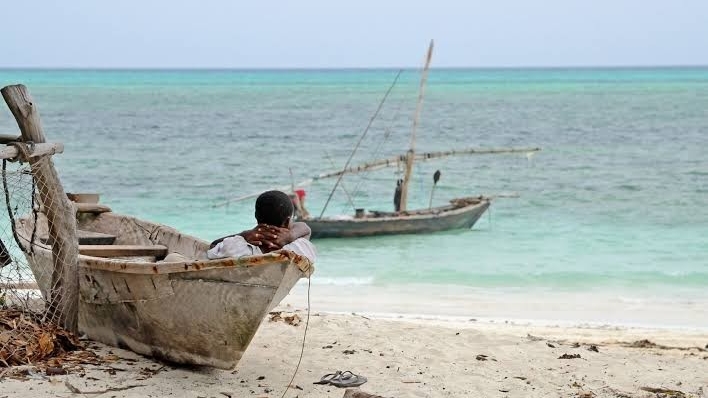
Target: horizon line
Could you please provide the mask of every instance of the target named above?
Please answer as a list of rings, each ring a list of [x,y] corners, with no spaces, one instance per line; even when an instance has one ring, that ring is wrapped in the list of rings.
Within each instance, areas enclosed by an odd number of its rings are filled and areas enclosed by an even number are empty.
[[[134,71],[143,70],[166,71],[284,71],[343,71],[350,70],[355,71],[378,70],[418,70],[422,67],[406,66],[333,66],[329,67],[313,66],[299,67],[295,66],[273,67],[262,66],[252,67],[209,66],[91,66],[0,66],[0,71],[17,70],[77,70]],[[504,69],[508,70],[521,69],[639,69],[648,69],[707,68],[708,64],[614,64],[599,65],[550,65],[506,66],[433,66],[429,69],[446,70],[495,70]]]

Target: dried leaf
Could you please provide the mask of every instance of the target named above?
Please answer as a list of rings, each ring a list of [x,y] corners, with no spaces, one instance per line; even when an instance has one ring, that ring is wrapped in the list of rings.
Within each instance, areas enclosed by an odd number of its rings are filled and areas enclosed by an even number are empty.
[[[39,338],[39,348],[41,357],[46,357],[52,353],[54,349],[54,345],[52,337],[49,333],[44,332]]]
[[[283,318],[286,323],[292,326],[296,326],[300,324],[301,320],[299,316],[296,314],[294,314],[290,316],[286,316]]]
[[[687,395],[681,391],[663,388],[644,387],[640,387],[640,389],[649,392],[659,394],[663,394],[668,397],[673,397],[680,398],[687,397]]]
[[[580,354],[567,354],[567,353],[562,355],[557,359],[577,359],[581,358]]]

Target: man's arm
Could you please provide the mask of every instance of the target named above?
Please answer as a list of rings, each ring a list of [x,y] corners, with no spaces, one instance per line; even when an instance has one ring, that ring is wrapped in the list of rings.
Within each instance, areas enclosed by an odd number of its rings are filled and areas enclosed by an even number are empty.
[[[215,240],[210,244],[210,249],[214,247],[225,239],[231,237],[242,234],[243,232],[239,234],[234,234],[222,237]]]
[[[261,247],[265,251],[277,250],[290,243],[300,238],[310,239],[311,235],[311,229],[305,222],[296,222],[292,224],[290,229],[277,227],[264,224],[260,224],[252,229],[243,231],[239,233],[226,236],[213,241],[210,246],[210,249],[213,248],[225,239],[231,237],[238,235],[244,238],[250,244]]]
[[[242,237],[250,244],[257,246],[273,247],[280,241],[289,239],[288,237],[280,235],[285,235],[284,232],[277,228],[264,224],[260,224],[251,229],[243,231],[239,233],[225,236],[213,241],[210,245],[210,249],[214,247],[226,238],[232,237],[237,235]],[[299,233],[304,233],[304,229],[299,229]],[[305,226],[307,229],[309,234],[309,227]],[[275,250],[279,249],[281,247],[277,247]],[[288,240],[285,244],[290,243]]]
[[[286,243],[290,243],[295,240],[300,238],[304,238],[309,240],[311,236],[311,229],[306,223],[302,222],[294,222],[290,228],[292,241]]]
[[[249,244],[244,238],[237,234],[230,237],[226,237],[212,248],[207,251],[207,258],[212,259],[247,256],[262,253],[256,246]]]

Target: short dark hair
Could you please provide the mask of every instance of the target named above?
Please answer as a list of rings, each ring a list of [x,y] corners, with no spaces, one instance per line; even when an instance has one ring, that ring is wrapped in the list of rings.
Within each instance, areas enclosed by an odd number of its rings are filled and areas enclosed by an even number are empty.
[[[285,192],[274,190],[263,192],[257,199],[255,206],[255,215],[256,221],[260,224],[267,224],[280,227],[285,226],[288,219],[292,217],[294,213],[294,207],[291,199]]]

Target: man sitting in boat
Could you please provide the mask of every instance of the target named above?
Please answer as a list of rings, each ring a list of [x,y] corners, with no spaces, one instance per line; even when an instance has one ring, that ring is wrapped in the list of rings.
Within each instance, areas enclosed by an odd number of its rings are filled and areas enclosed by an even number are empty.
[[[295,210],[295,220],[305,220],[309,218],[309,213],[306,209],[304,204],[306,195],[305,190],[299,189],[294,191],[294,194],[291,194],[290,197],[294,206]]]
[[[303,222],[293,222],[295,208],[289,196],[282,191],[268,191],[261,194],[257,199],[255,205],[255,217],[258,225],[252,229],[218,239],[212,243],[207,253],[209,259],[246,256],[267,253],[275,250],[284,249],[306,257],[314,264],[316,257],[316,251],[314,246],[309,240],[311,232],[309,227]]]

